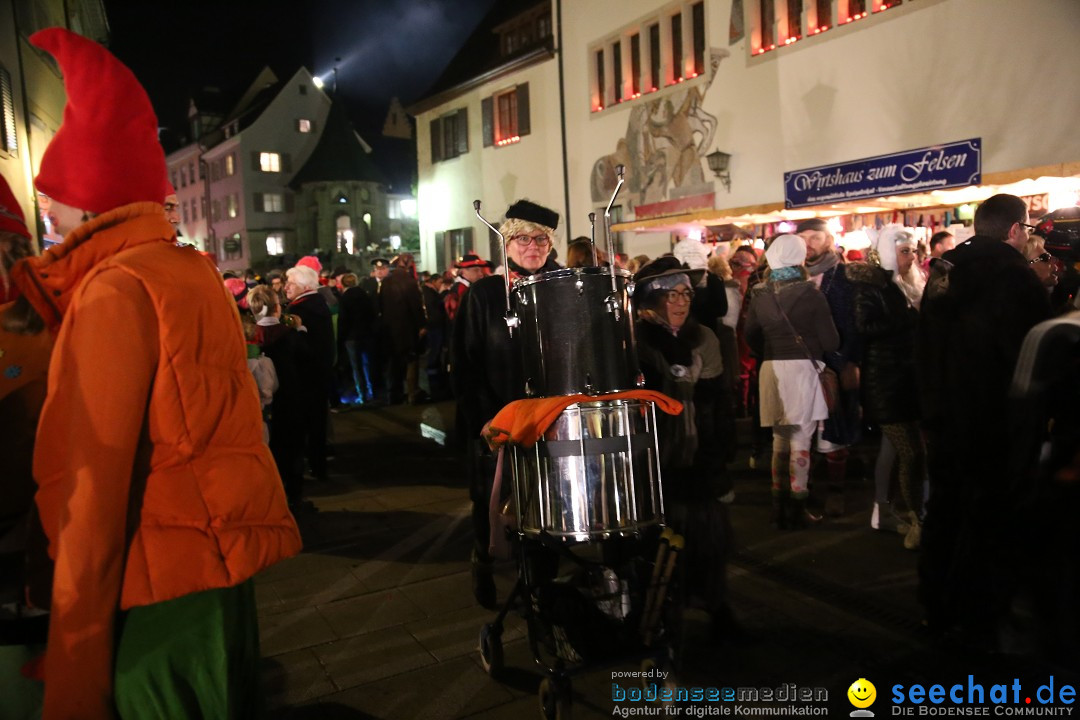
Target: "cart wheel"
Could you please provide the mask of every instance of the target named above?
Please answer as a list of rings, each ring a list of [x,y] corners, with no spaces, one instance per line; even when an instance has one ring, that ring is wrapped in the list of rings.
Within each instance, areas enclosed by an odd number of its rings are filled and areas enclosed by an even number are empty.
[[[497,630],[494,625],[489,623],[481,627],[479,638],[479,647],[482,666],[485,672],[494,679],[498,679],[504,668],[503,646],[501,640],[501,631]]]
[[[568,680],[561,681],[551,678],[544,678],[539,686],[538,697],[541,717],[547,720],[571,720],[571,686]]]
[[[643,674],[642,679],[642,690],[647,691],[651,685],[655,684],[658,692],[666,688],[674,690],[678,685],[672,665],[665,660],[653,658],[645,658],[640,665],[640,669]],[[666,674],[663,680],[649,678],[656,669],[663,670]],[[671,700],[657,700],[655,704],[666,707],[675,703]]]

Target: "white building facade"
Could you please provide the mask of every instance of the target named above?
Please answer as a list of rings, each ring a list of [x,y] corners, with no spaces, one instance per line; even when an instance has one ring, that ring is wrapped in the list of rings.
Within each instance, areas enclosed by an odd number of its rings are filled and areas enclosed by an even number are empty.
[[[474,214],[474,199],[482,201],[482,213],[497,225],[509,205],[519,198],[527,198],[563,213],[565,194],[561,158],[558,70],[551,43],[550,8],[542,4],[543,17],[527,14],[518,21],[527,24],[531,35],[524,53],[510,53],[504,62],[467,81],[412,106],[417,122],[418,188],[417,197],[423,270],[440,271],[452,266],[456,258],[471,251],[498,262],[497,245],[491,242],[488,231]],[[516,33],[512,25],[491,36],[493,44]],[[565,248],[564,221],[560,225],[560,245]]]
[[[622,251],[653,256],[669,250],[674,240],[728,223],[754,227],[812,216],[843,216],[845,225],[918,210],[919,219],[955,218],[955,208],[1004,190],[1028,198],[1034,215],[1049,205],[1075,204],[1080,186],[1080,135],[1073,129],[1080,107],[1074,76],[1080,61],[1080,3],[1066,0],[826,0],[602,0],[576,4],[565,0],[552,6],[553,27],[560,28],[564,84],[560,99],[556,58],[535,70],[552,76],[551,82],[532,81],[533,120],[553,129],[541,142],[521,143],[512,162],[503,148],[457,164],[424,164],[429,154],[420,149],[420,220],[422,240],[433,243],[435,231],[466,219],[472,194],[485,200],[496,216],[513,197],[528,196],[563,212],[559,105],[564,108],[569,214],[574,235],[588,234],[588,212],[602,212],[614,187],[616,166],[626,167],[626,182],[614,213]],[[785,209],[785,173],[968,140],[977,141],[981,176],[969,186]],[[418,115],[418,136],[424,144],[429,121],[450,109],[446,104]],[[715,172],[706,157],[718,151],[728,156],[728,168]],[[473,110],[494,83],[457,102]]]

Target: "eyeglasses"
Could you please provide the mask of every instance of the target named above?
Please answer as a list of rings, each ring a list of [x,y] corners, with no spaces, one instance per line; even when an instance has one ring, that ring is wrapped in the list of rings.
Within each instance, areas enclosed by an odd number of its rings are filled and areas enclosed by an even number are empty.
[[[1051,262],[1052,256],[1049,252],[1044,252],[1028,262],[1032,265],[1038,263],[1046,263]]]
[[[551,246],[551,239],[546,235],[542,235],[532,236],[523,234],[510,237],[510,241],[514,242],[519,248],[525,248],[534,243],[539,248],[543,249]]]
[[[1025,231],[1029,234],[1031,234],[1038,231],[1037,226],[1021,222],[1016,223],[1027,230]]]
[[[680,301],[690,303],[694,295],[693,290],[685,290],[681,291],[675,290],[668,290],[666,294],[666,300],[670,303],[675,303]]]

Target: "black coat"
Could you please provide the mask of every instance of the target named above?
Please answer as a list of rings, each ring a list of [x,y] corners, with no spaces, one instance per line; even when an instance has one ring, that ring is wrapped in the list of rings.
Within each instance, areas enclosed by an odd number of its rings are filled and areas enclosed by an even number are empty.
[[[861,377],[861,397],[865,420],[881,424],[891,424],[919,420],[918,396],[916,384],[915,339],[918,311],[910,306],[902,290],[893,280],[893,272],[861,262],[846,265],[845,275],[854,288],[854,319],[862,350]]]
[[[274,448],[285,445],[302,444],[304,421],[306,385],[303,375],[304,369],[310,365],[310,353],[307,334],[279,324],[270,326],[260,326],[259,343],[263,352],[273,363],[278,380],[278,388],[273,397],[271,409],[272,415],[270,426],[270,446]]]
[[[509,402],[525,397],[521,350],[517,342],[520,333],[511,338],[505,321],[506,305],[504,278],[500,275],[491,275],[474,282],[463,296],[453,327],[451,347],[451,382],[465,426],[464,437],[476,437],[483,425]],[[549,259],[537,273],[560,269],[554,260]]]
[[[302,368],[304,379],[314,387],[327,387],[332,376],[335,351],[334,333],[330,310],[321,294],[315,293],[297,299],[290,303],[287,312],[298,316],[306,330],[310,353]]]
[[[398,355],[406,355],[417,351],[420,341],[420,331],[424,328],[426,321],[423,301],[418,281],[409,270],[398,268],[393,271],[383,281],[380,293],[381,300],[382,318],[391,342],[392,351]]]
[[[338,336],[341,341],[353,341],[358,343],[361,349],[369,349],[373,342],[377,319],[375,304],[370,296],[361,287],[351,287],[346,290],[342,296],[339,303]]]
[[[698,323],[710,329],[715,331],[720,319],[728,312],[728,305],[726,289],[722,279],[710,272],[705,272],[705,286],[696,288],[691,304],[691,314]]]
[[[422,289],[424,304],[427,316],[427,325],[429,332],[433,330],[445,330],[448,323],[447,313],[443,303],[443,296],[436,290],[427,285],[422,285]]]
[[[1001,240],[978,235],[943,255],[944,263],[935,263],[922,300],[917,352],[923,415],[932,439],[948,447],[965,475],[999,475],[1002,469],[1001,457],[1008,447],[1007,420],[1009,388],[1023,340],[1032,326],[1051,317],[1048,295],[1022,254]],[[989,447],[1002,452],[986,452]]]

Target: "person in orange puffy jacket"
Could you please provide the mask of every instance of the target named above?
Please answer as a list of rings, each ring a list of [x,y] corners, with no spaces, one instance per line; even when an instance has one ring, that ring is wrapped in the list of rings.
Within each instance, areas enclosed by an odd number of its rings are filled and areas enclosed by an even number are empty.
[[[299,551],[302,544],[270,452],[264,443],[258,395],[247,365],[241,322],[210,260],[191,247],[180,246],[163,208],[166,168],[151,104],[132,73],[101,46],[65,29],[52,28],[33,34],[31,43],[56,57],[69,95],[62,125],[45,152],[34,184],[51,199],[52,220],[65,239],[39,257],[22,259],[11,272],[23,298],[56,337],[35,450],[36,502],[55,566],[44,674],[44,718],[179,717],[231,717],[258,712],[260,702],[257,618],[251,578],[258,571]]]

